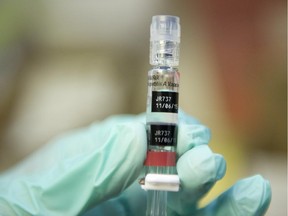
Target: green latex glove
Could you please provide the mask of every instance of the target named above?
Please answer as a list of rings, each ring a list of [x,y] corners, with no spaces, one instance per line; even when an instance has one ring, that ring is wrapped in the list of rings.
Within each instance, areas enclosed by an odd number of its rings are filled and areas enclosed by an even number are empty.
[[[146,135],[144,121],[144,115],[130,116],[113,116],[112,117],[83,129],[72,132],[43,147],[17,166],[1,174],[0,179],[0,215],[119,215],[145,215],[146,203],[146,192],[135,182],[143,169],[143,164],[146,154]],[[169,193],[168,200],[168,215],[197,215],[201,216],[212,215],[226,216],[241,215],[245,216],[254,215],[263,215],[269,205],[271,194],[269,183],[260,176],[256,176],[240,181],[205,208],[197,209],[197,201],[212,187],[215,182],[224,176],[226,167],[223,157],[212,152],[207,145],[210,138],[209,130],[184,113],[180,113],[180,120],[178,138],[178,156],[177,169],[181,182],[181,190],[177,193]]]

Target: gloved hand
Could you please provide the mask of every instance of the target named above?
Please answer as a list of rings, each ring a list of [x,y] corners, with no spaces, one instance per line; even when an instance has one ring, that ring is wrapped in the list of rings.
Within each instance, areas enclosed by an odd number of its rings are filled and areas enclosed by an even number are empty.
[[[20,164],[2,174],[0,178],[0,215],[118,215],[145,215],[146,203],[146,193],[135,181],[141,173],[146,154],[146,135],[144,123],[144,115],[134,116],[123,115],[109,118],[102,122],[94,124],[87,128],[75,131],[60,138],[42,148]],[[181,191],[176,193],[168,193],[168,215],[174,215],[221,216],[246,215],[263,215],[268,207],[271,197],[270,184],[260,176],[255,176],[247,179],[241,180],[206,207],[202,209],[197,209],[197,201],[212,187],[215,182],[224,176],[226,167],[223,157],[212,152],[207,145],[210,138],[209,130],[184,113],[180,113],[180,120],[178,136],[178,156],[177,169],[181,182]]]

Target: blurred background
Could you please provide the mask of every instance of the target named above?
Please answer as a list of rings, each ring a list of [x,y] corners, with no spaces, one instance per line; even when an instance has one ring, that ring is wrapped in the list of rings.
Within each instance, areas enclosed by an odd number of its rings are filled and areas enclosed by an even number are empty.
[[[101,120],[110,115],[128,113],[137,114],[146,110],[146,82],[149,65],[149,29],[152,16],[162,14],[180,16],[182,32],[180,68],[181,75],[180,104],[183,110],[197,118],[212,130],[211,148],[215,151],[223,154],[227,161],[227,174],[203,200],[203,205],[240,178],[259,173],[271,181],[273,197],[271,205],[266,215],[286,215],[287,201],[287,112],[286,29],[286,0],[277,0],[231,1],[227,0],[179,1],[160,0],[156,1],[127,0],[111,1],[43,1],[0,1],[0,172],[18,162],[43,145],[52,138],[67,130],[83,126]]]

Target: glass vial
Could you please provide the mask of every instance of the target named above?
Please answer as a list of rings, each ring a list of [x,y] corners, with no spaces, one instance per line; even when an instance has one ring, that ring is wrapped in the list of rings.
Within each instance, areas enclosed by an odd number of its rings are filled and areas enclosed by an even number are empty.
[[[148,73],[148,89],[147,98],[146,121],[146,125],[148,149],[145,163],[146,169],[146,174],[176,174],[176,153],[177,141],[178,115],[179,81],[180,75],[178,70],[179,60],[180,29],[179,18],[174,16],[153,16],[150,31],[150,63],[153,67]],[[166,216],[167,195],[167,191],[155,190],[148,190],[147,199],[147,207],[146,216]]]

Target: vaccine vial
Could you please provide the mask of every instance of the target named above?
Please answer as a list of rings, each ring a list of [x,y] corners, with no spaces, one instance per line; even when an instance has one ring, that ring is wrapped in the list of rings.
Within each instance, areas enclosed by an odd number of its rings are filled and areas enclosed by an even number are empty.
[[[150,31],[150,63],[153,67],[148,73],[148,90],[147,97],[146,120],[146,125],[148,149],[145,164],[147,174],[176,174],[176,155],[177,139],[179,99],[179,84],[180,74],[178,70],[179,60],[180,30],[179,18],[174,16],[161,16],[153,16]]]
[[[145,167],[146,171],[145,176],[140,183],[147,192],[147,207],[146,216],[166,216],[167,195],[168,191],[179,191],[180,181],[176,169],[176,155],[177,141],[179,98],[179,84],[180,74],[178,70],[179,60],[180,30],[179,18],[175,16],[162,16],[153,16],[150,31],[150,63],[153,67],[148,73],[148,86],[146,116],[147,145],[147,154],[145,162]]]

